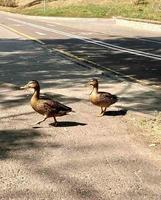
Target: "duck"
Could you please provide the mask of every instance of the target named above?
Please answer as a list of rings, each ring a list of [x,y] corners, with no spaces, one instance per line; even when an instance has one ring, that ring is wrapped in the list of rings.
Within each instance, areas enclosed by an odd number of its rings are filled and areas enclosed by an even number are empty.
[[[32,88],[34,91],[30,101],[31,107],[38,113],[44,116],[43,120],[37,122],[36,124],[40,124],[46,120],[47,119],[53,117],[54,121],[54,126],[57,126],[58,122],[57,123],[56,117],[58,117],[66,115],[73,110],[69,107],[57,101],[53,100],[48,97],[40,97],[40,86],[38,81],[37,80],[33,80],[31,81],[30,81],[25,85],[19,88],[22,89],[27,89]]]
[[[106,111],[107,108],[118,101],[118,97],[117,96],[107,92],[102,92],[98,91],[99,85],[98,81],[97,79],[93,79],[88,82],[89,83],[87,84],[92,86],[92,90],[89,96],[90,102],[95,105],[101,107],[101,111],[99,115],[96,116],[100,116],[100,117],[104,115]]]

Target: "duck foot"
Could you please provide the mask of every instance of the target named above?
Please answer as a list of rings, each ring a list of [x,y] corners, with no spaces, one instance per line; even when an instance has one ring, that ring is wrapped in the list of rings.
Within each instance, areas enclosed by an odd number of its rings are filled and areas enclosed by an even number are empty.
[[[40,125],[41,121],[39,121],[34,124],[35,125]]]
[[[53,116],[54,120],[53,126],[56,127],[58,123],[55,116]]]
[[[33,129],[34,128],[40,128],[40,126],[39,126],[41,122],[37,122],[31,125]]]
[[[59,124],[56,122],[54,122],[53,125],[55,127]]]
[[[53,127],[54,126],[55,127],[59,124],[57,122],[55,123],[56,122],[48,124]]]
[[[34,124],[35,125],[40,125],[44,120],[40,121],[39,121]]]
[[[97,115],[97,117],[101,117],[105,114],[103,113],[101,113]]]
[[[104,114],[106,110],[106,108],[103,109],[103,107],[101,107],[101,111],[100,114],[97,115],[97,117],[102,117]]]
[[[45,116],[43,120],[36,122],[35,125],[39,125],[43,122],[49,117]]]

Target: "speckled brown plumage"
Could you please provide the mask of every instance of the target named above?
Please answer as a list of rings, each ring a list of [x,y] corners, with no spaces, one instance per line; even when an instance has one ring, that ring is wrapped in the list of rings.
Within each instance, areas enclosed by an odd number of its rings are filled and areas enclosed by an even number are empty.
[[[89,86],[90,84],[93,88],[92,87],[92,92],[90,94],[90,101],[95,105],[101,107],[101,114],[100,112],[99,116],[103,116],[106,111],[107,108],[111,105],[117,102],[118,101],[118,97],[115,95],[109,94],[111,93],[103,92],[99,92],[98,89],[98,80],[96,79],[91,79],[93,80],[89,81]]]
[[[39,124],[44,121],[48,118],[53,117],[54,119],[55,125],[56,127],[57,123],[56,117],[58,116],[62,116],[67,114],[67,113],[72,111],[73,110],[69,107],[62,104],[57,101],[49,99],[50,98],[40,97],[40,87],[38,81],[34,80],[26,84],[25,86],[21,87],[21,89],[33,88],[34,90],[33,97],[32,95],[31,101],[31,105],[34,110],[40,114],[44,116],[44,119],[36,123],[37,124]]]

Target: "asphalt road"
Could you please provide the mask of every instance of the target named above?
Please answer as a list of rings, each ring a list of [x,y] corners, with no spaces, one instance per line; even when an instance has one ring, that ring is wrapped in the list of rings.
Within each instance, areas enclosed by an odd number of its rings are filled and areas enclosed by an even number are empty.
[[[51,18],[31,17],[23,16],[1,12],[0,15],[0,24],[7,25],[7,26],[28,36],[36,38],[42,41],[50,48],[63,50],[79,57],[95,63],[106,68],[113,70],[141,81],[147,84],[160,86],[161,74],[160,66],[161,62],[161,42],[160,35],[149,31],[139,31],[129,28],[130,29],[115,24],[115,20],[111,19],[90,19],[56,18]]]
[[[129,111],[132,110],[143,112],[144,110],[153,111],[160,108],[160,92],[158,98],[154,98],[155,91],[139,84],[121,80],[106,76],[102,76],[102,72],[98,70],[85,68],[60,55],[56,51],[51,52],[46,46],[36,43],[0,26],[0,137],[0,165],[1,169],[0,180],[0,199],[5,200],[52,200],[138,200],[142,199],[149,200],[161,200],[161,167],[160,140],[153,136],[147,130],[145,131],[137,126],[138,115]],[[18,90],[16,86],[21,86],[33,79],[39,80],[41,87],[41,92],[46,94],[67,105],[71,106],[76,112],[58,119],[59,123],[58,127],[49,126],[53,119],[49,119],[37,127],[33,126],[34,122],[42,119],[42,117],[33,111],[29,103],[32,91],[26,91]],[[100,110],[89,103],[88,98],[90,90],[83,86],[91,77],[97,77],[100,81],[100,89],[119,95],[120,101],[108,110],[105,116],[101,118],[95,116]],[[129,107],[127,114],[121,109]],[[21,27],[16,23],[15,27]],[[10,26],[14,26],[13,22]]]

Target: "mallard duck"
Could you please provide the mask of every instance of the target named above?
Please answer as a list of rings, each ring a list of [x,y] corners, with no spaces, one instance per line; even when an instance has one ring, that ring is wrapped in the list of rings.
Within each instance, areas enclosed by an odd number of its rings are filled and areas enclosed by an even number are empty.
[[[97,116],[103,116],[105,114],[107,107],[108,107],[113,104],[117,102],[118,101],[118,97],[115,95],[109,94],[111,93],[103,92],[99,92],[98,89],[98,81],[97,79],[93,79],[91,80],[90,80],[88,84],[92,86],[93,88],[90,94],[90,101],[95,105],[101,107],[101,113]]]
[[[56,116],[61,116],[65,115],[73,110],[71,108],[64,105],[58,102],[59,101],[51,100],[50,98],[44,97],[40,97],[40,86],[38,82],[39,81],[33,80],[31,81],[30,81],[24,86],[20,88],[22,89],[33,88],[34,90],[34,92],[30,102],[33,109],[40,114],[44,116],[44,119],[40,121],[39,121],[35,124],[39,124],[46,120],[48,118],[53,117],[54,119],[54,126],[58,125],[57,124]]]

